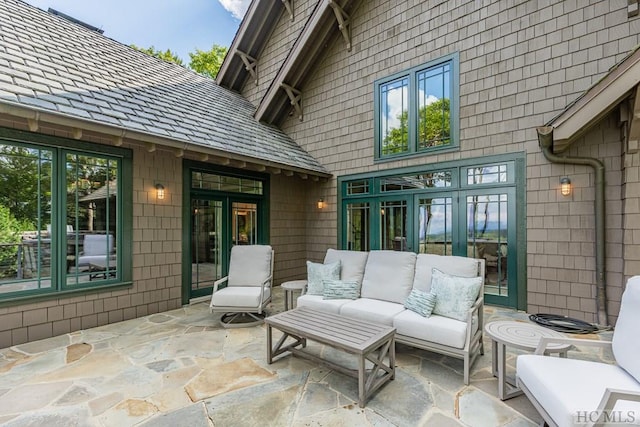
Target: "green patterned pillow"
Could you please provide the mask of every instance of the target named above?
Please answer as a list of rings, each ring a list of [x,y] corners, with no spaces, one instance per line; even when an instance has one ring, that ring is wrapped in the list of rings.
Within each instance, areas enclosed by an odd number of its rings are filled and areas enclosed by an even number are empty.
[[[324,286],[323,299],[358,299],[360,295],[360,286],[357,282],[353,282],[336,280],[324,280]]]
[[[458,320],[467,321],[467,312],[471,308],[478,297],[482,282],[482,277],[463,277],[448,275],[433,267],[432,274],[431,292],[436,295],[436,303],[432,313]]]
[[[407,298],[404,305],[406,308],[424,317],[430,317],[436,303],[436,295],[432,292],[428,293],[417,289],[413,289]]]
[[[307,260],[307,277],[308,281],[306,293],[310,295],[323,295],[323,291],[324,287],[323,282],[325,280],[338,280],[340,277],[340,271],[341,267],[340,260],[334,263],[326,264],[314,263]]]

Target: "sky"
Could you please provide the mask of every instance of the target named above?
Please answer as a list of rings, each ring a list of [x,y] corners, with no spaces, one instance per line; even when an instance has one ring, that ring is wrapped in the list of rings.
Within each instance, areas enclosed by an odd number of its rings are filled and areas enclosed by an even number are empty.
[[[189,62],[189,52],[195,52],[196,48],[202,50],[210,50],[214,43],[229,48],[250,0],[107,0],[100,1],[88,0],[24,0],[30,4],[44,10],[51,8],[103,30],[105,36],[128,45],[133,44],[145,48],[152,46],[156,49],[164,51],[169,49],[183,60],[186,66]]]

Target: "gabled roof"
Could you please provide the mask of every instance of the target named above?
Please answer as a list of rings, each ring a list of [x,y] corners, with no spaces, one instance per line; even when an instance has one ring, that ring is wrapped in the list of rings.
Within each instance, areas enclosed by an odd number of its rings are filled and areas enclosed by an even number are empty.
[[[610,69],[608,73],[586,91],[558,115],[546,124],[545,132],[553,131],[553,151],[557,153],[564,151],[575,141],[586,133],[589,129],[593,125],[619,105],[626,98],[635,97],[635,106],[631,107],[628,139],[632,141],[640,141],[640,95],[636,94],[638,90],[640,81],[640,45]]]
[[[259,164],[324,176],[329,175],[324,167],[279,129],[259,123],[253,116],[255,108],[241,96],[183,67],[154,58],[78,25],[16,0],[0,0],[0,113],[65,124],[83,129],[101,130],[108,134],[181,148],[213,155],[226,156]]]

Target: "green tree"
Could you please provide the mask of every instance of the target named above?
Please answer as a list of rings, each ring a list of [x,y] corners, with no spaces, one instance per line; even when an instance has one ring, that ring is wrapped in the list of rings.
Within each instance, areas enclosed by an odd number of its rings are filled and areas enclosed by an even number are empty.
[[[7,277],[15,277],[17,270],[17,266],[18,244],[20,244],[22,232],[31,229],[31,225],[24,221],[20,221],[11,213],[10,209],[4,206],[0,205],[0,278]]]
[[[133,43],[130,47],[146,54],[163,60],[169,62],[175,63],[182,66],[184,65],[182,59],[180,58],[169,49],[165,51],[157,50],[152,46],[148,48],[144,48],[136,46]]]
[[[228,49],[225,47],[214,44],[209,51],[203,51],[197,48],[195,53],[188,53],[191,59],[189,65],[190,68],[196,72],[211,79],[215,79],[221,66]]]

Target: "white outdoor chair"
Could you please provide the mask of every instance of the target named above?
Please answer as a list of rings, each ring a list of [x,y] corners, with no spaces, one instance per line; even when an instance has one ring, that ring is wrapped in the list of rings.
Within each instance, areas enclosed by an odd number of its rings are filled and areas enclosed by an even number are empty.
[[[102,266],[108,265],[110,257],[113,257],[114,253],[114,240],[112,235],[108,234],[91,234],[84,236],[82,252],[78,255],[77,264],[78,267],[85,267],[91,264]]]
[[[517,359],[517,383],[542,416],[547,425],[558,426],[640,425],[640,336],[638,332],[640,325],[640,276],[635,276],[628,280],[623,296],[619,315],[611,342],[564,338],[542,338],[534,355],[520,355]],[[578,346],[610,347],[613,352],[616,364],[552,357],[542,355],[548,343],[564,342]]]
[[[264,309],[271,301],[271,296],[274,254],[273,249],[267,245],[237,245],[232,248],[231,253],[228,276],[215,281],[210,306],[211,312],[223,312],[221,322],[224,327],[243,327],[252,326],[262,323],[264,319]],[[222,289],[220,285],[226,282],[227,286]]]

